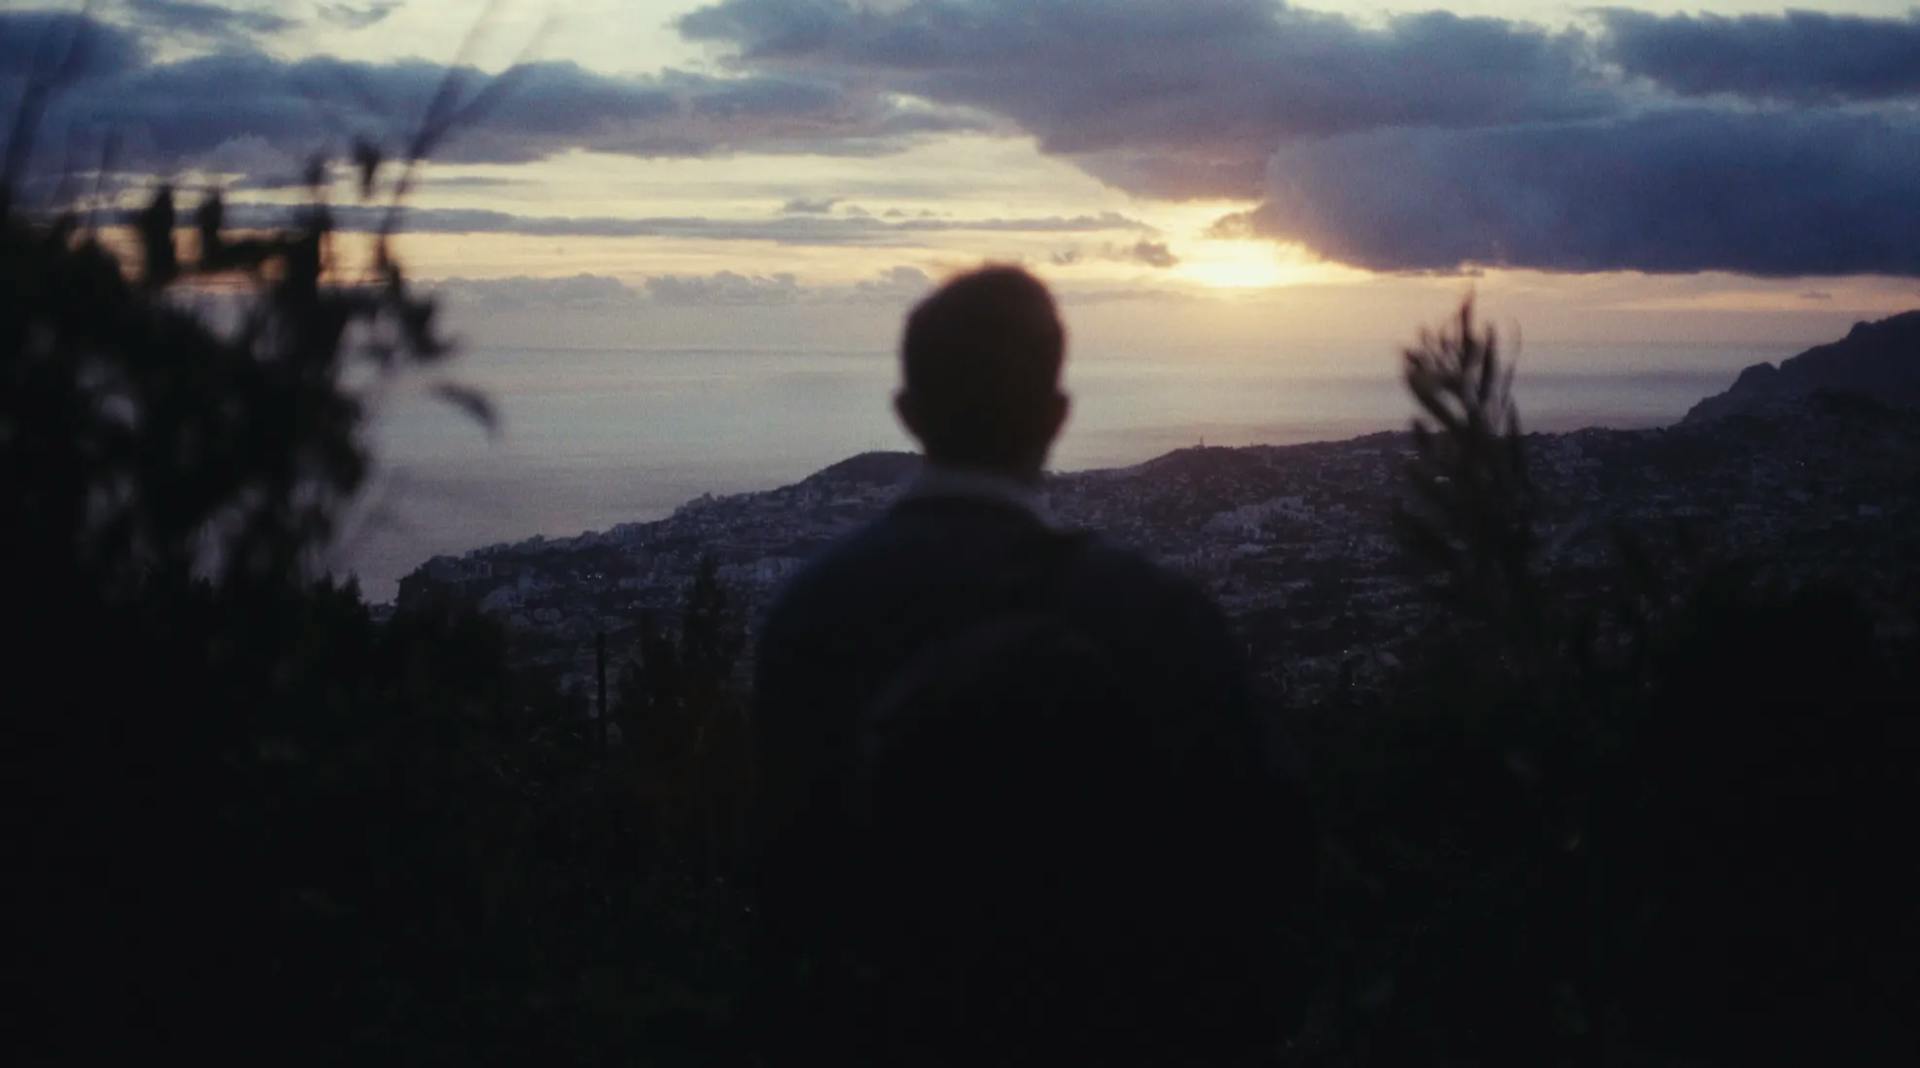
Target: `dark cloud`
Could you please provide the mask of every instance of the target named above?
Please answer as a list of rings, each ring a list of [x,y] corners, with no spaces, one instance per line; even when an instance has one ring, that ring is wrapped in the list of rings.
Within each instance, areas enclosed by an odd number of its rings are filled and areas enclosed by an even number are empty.
[[[249,41],[254,37],[284,32],[300,25],[299,21],[271,11],[229,7],[192,0],[123,0],[126,11],[145,27],[175,37],[183,37],[214,45],[231,45]]]
[[[1262,0],[1073,2],[1069,0],[916,0],[880,8],[841,0],[726,0],[683,17],[682,34],[728,48],[742,68],[763,72],[803,73],[865,84],[1004,116],[1038,137],[1044,151],[1073,157],[1098,177],[1132,191],[1164,196],[1251,195],[1258,190],[1267,153],[1284,140],[1388,126],[1421,125],[1457,127],[1590,116],[1606,111],[1610,99],[1593,81],[1582,38],[1501,20],[1460,18],[1440,12],[1391,18],[1377,27]]]
[[[418,184],[429,187],[455,189],[490,189],[520,187],[525,187],[533,183],[531,179],[507,177],[491,175],[440,175],[430,173],[417,180]]]
[[[1726,93],[1760,99],[1812,101],[1877,100],[1920,95],[1920,10],[1902,20],[1793,11],[1777,16],[1656,15],[1638,11],[1610,9],[1598,13],[1605,30],[1601,40],[1601,54],[1630,74],[1645,77],[1672,92],[1687,95]]]
[[[1114,213],[1074,216],[958,218],[887,220],[872,216],[792,215],[744,219],[691,217],[578,217],[532,216],[483,209],[415,208],[404,213],[404,229],[416,233],[493,233],[548,237],[660,237],[715,240],[763,241],[791,245],[884,247],[916,244],[923,234],[950,232],[1027,233],[1040,234],[1151,230],[1140,222]],[[236,202],[227,207],[227,216],[234,226],[258,228],[283,225],[291,219],[290,209],[275,205]],[[382,209],[348,205],[333,208],[335,225],[346,232],[379,230],[386,216]]]
[[[1524,267],[1563,271],[1733,272],[1766,276],[1868,274],[1920,275],[1920,201],[1915,198],[1915,176],[1920,174],[1920,118],[1839,112],[1772,114],[1694,109],[1595,123],[1470,131],[1394,130],[1293,144],[1274,155],[1267,201],[1245,218],[1223,220],[1219,229],[1299,241],[1328,258],[1384,271],[1450,271],[1467,265]]]
[[[38,40],[47,26],[88,26],[102,45],[97,75],[59,94],[48,116],[47,131],[119,136],[127,164],[159,170],[198,166],[202,156],[231,141],[246,140],[296,161],[330,142],[337,149],[359,135],[398,149],[449,75],[470,95],[489,81],[480,71],[417,61],[366,63],[319,56],[290,63],[251,49],[233,48],[170,63],[146,63],[126,33],[87,19],[0,14],[0,76],[31,62],[32,49],[19,43]],[[486,115],[458,130],[437,156],[455,162],[517,163],[578,149],[638,156],[705,156],[747,151],[858,155],[893,151],[931,133],[968,127],[974,121],[955,111],[795,75],[721,77],[675,71],[640,77],[605,76],[566,61],[523,64],[506,74],[510,87]],[[17,99],[17,88],[0,79],[0,106]],[[168,12],[197,10],[169,4]]]
[[[1804,15],[1726,19],[1599,12],[1592,33],[1433,12],[1365,22],[1263,0],[1175,3],[1164,0],[911,0],[881,5],[842,0],[721,0],[680,20],[684,35],[720,46],[740,70],[853,81],[1001,117],[1103,181],[1141,195],[1267,197],[1259,210],[1221,221],[1213,235],[1300,240],[1329,258],[1378,269],[1451,271],[1500,264],[1558,270],[1736,271],[1756,274],[1920,272],[1920,224],[1912,200],[1917,120],[1910,109],[1826,109],[1809,105],[1902,98],[1920,86],[1920,20]],[[1776,105],[1767,115],[1742,102],[1664,112],[1674,96],[1732,93]]]
[[[136,36],[128,30],[70,13],[39,11],[0,12],[0,102],[8,102],[19,89],[18,82],[36,75],[46,76],[66,60],[70,50],[77,49],[69,74],[80,79],[109,78],[137,69],[146,63],[146,53]],[[4,114],[12,116],[11,107]]]

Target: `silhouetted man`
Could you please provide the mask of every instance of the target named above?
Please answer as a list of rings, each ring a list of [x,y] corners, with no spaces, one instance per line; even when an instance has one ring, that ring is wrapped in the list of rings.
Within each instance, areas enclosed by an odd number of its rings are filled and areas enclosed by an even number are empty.
[[[770,955],[779,1054],[880,1063],[1222,1063],[1272,1042],[1273,1021],[1261,975],[1273,882],[1267,796],[1240,664],[1218,611],[1195,589],[1129,553],[1050,526],[1039,501],[1042,467],[1070,407],[1059,387],[1065,335],[1046,287],[1017,267],[988,267],[956,278],[920,303],[906,323],[897,414],[925,449],[924,472],[885,516],[835,547],[792,582],[771,613],[757,652],[764,853],[758,876]]]

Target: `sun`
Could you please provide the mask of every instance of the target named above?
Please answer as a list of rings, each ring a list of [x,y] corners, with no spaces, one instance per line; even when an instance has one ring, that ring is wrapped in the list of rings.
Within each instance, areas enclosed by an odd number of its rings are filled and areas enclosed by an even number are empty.
[[[1208,288],[1230,288],[1239,289],[1266,288],[1286,284],[1291,275],[1272,244],[1263,242],[1211,240],[1197,243],[1184,250],[1175,275]]]
[[[1179,250],[1181,261],[1172,273],[1178,278],[1204,288],[1220,290],[1251,290],[1347,280],[1361,272],[1319,259],[1297,246],[1256,239],[1246,240],[1208,238],[1182,246]]]
[[[1164,276],[1200,290],[1250,291],[1332,280],[1343,272],[1338,266],[1324,262],[1298,244],[1253,235],[1224,233],[1219,224],[1226,218],[1243,215],[1258,205],[1237,200],[1203,200],[1133,205],[1131,211],[1174,240],[1170,242],[1179,262]]]

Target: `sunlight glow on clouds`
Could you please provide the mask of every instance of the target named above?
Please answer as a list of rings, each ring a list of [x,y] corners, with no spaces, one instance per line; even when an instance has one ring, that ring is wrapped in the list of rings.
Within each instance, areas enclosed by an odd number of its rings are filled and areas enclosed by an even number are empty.
[[[243,216],[298,197],[286,184],[310,151],[366,135],[396,150],[455,60],[470,93],[510,67],[511,92],[441,149],[416,197],[408,248],[426,273],[526,287],[530,308],[540,279],[600,278],[639,298],[594,305],[609,316],[678,292],[689,315],[747,301],[809,308],[900,269],[932,279],[985,258],[1027,262],[1103,316],[1120,296],[1242,303],[1261,292],[1314,291],[1292,321],[1338,323],[1337,306],[1368,330],[1366,294],[1459,293],[1472,277],[1532,319],[1606,333],[1636,314],[1698,314],[1704,324],[1767,308],[1816,338],[1845,317],[1913,304],[1920,250],[1920,16],[1905,2],[1813,0],[1793,14],[1737,0],[1608,6],[1493,0],[1430,5],[1256,0],[870,0],[508,3],[462,53],[477,6],[453,0],[109,0],[82,77],[62,91],[46,126],[37,178],[114,134],[124,183],[172,175],[227,184]],[[74,15],[0,10],[0,105],[16,99],[32,68],[35,44]]]

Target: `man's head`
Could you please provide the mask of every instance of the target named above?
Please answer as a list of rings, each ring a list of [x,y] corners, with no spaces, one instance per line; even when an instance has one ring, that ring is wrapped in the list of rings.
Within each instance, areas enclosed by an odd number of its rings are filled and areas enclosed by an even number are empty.
[[[1068,402],[1058,385],[1064,350],[1064,332],[1050,294],[1040,281],[1016,266],[989,266],[955,277],[925,299],[908,316],[902,345],[903,387],[896,398],[896,409],[909,431],[921,441],[930,462],[1027,478],[1037,475],[1067,415]]]

